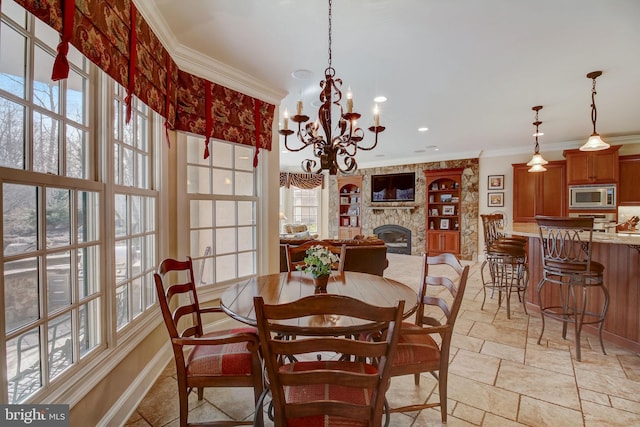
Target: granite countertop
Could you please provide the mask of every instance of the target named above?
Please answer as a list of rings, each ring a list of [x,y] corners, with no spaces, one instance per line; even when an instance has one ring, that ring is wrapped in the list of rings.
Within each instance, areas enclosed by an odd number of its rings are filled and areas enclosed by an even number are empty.
[[[640,231],[637,230],[630,232],[609,233],[597,232],[593,233],[592,241],[595,242],[619,244],[640,245]],[[508,227],[503,230],[505,234],[517,235],[531,237],[539,237],[539,232],[537,224],[533,223],[515,223],[510,227]]]

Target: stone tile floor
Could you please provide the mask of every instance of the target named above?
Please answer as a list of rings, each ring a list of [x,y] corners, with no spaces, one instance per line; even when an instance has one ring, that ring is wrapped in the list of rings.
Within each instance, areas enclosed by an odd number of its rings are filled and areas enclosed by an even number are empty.
[[[504,305],[498,309],[497,298],[487,299],[484,310],[480,310],[483,295],[479,269],[481,264],[472,264],[463,305],[456,324],[451,350],[448,392],[448,426],[627,426],[640,425],[640,355],[605,341],[607,355],[603,355],[596,336],[583,332],[582,362],[576,361],[573,337],[570,331],[566,340],[562,340],[560,322],[548,321],[542,343],[537,345],[541,324],[538,313],[525,314],[516,294],[512,295],[511,319],[507,319]],[[172,360],[129,420],[127,426],[178,426],[178,401],[174,367]],[[194,393],[190,399],[190,421],[222,419],[253,419],[252,391],[248,389],[206,389],[204,401],[198,402]],[[414,386],[412,376],[394,378],[387,395],[392,407],[409,401],[430,399],[437,394],[437,382],[428,374],[424,374],[419,387]],[[390,264],[384,275],[418,289],[421,257],[389,254]],[[417,412],[392,414],[390,425],[394,427],[441,426],[439,408]],[[272,426],[271,422],[266,418],[265,425]]]

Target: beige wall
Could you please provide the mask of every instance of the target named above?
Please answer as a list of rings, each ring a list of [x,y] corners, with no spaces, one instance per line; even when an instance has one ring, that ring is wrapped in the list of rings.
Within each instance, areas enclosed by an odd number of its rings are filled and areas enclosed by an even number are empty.
[[[505,214],[508,224],[511,224],[513,209],[513,179],[512,164],[529,162],[533,153],[533,152],[524,154],[490,155],[480,157],[479,208],[479,215],[495,212],[501,212]],[[487,196],[488,192],[487,177],[490,175],[504,175],[505,206],[500,208],[487,206]],[[640,154],[640,136],[632,137],[605,138],[607,142],[613,145],[622,145],[619,154],[623,155]],[[580,147],[577,142],[563,144],[558,144],[550,148],[541,144],[541,153],[545,159],[549,161],[558,160],[565,160],[562,154],[565,149],[574,149]],[[482,230],[479,234],[478,245],[478,254],[482,257],[484,245],[484,240]]]
[[[83,397],[70,411],[70,427],[81,427],[105,425],[123,425],[128,418],[130,412],[136,409],[139,402],[171,359],[172,355],[168,342],[168,334],[163,323],[156,328],[132,351],[96,386]]]

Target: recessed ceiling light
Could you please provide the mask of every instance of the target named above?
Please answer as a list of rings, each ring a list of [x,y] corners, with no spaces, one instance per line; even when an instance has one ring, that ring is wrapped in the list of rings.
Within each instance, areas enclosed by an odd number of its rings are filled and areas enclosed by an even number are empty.
[[[305,80],[309,79],[313,77],[313,72],[309,70],[305,69],[300,69],[293,71],[291,74],[293,78],[300,80]]]
[[[282,150],[281,153],[283,154],[287,154],[290,152],[287,150]]]
[[[246,156],[239,156],[239,159],[242,160],[246,160],[250,157]]]
[[[429,128],[427,127],[422,127],[418,128],[418,131],[421,132],[425,132],[429,130]]]
[[[429,145],[424,148],[428,149],[437,149],[437,146],[435,145]]]
[[[378,96],[374,98],[374,102],[378,103],[382,103],[387,101],[387,98],[384,96]]]

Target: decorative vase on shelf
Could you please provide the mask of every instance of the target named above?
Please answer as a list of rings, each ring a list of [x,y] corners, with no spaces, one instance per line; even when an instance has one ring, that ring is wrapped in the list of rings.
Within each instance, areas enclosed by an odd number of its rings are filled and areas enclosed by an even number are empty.
[[[326,289],[328,284],[329,274],[325,274],[327,275],[322,275],[313,278],[314,283],[316,291],[320,291],[320,293],[326,292]]]

